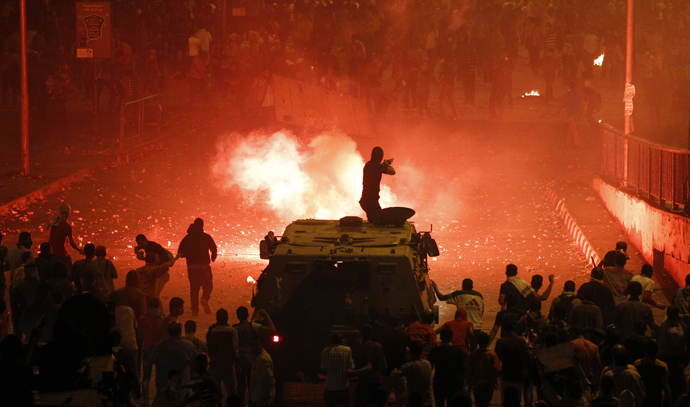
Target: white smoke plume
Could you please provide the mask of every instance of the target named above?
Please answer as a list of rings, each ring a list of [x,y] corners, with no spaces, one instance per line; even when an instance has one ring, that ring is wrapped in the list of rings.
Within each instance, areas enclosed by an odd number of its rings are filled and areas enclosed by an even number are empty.
[[[358,202],[361,195],[363,166],[365,161],[356,149],[356,143],[344,134],[337,132],[325,132],[305,142],[290,131],[284,130],[271,134],[253,132],[248,135],[233,134],[220,140],[217,146],[217,152],[212,168],[214,175],[219,179],[221,187],[225,189],[239,188],[245,200],[256,205],[264,205],[283,220],[303,218],[334,219],[349,215],[364,216]],[[382,185],[382,205],[396,201],[389,189]]]

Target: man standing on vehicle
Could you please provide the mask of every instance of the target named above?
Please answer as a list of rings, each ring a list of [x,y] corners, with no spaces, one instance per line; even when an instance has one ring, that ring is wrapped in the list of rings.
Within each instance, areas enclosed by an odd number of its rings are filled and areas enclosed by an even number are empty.
[[[213,288],[212,273],[210,263],[215,261],[217,257],[217,247],[212,237],[203,230],[204,222],[201,218],[197,218],[189,227],[187,231],[187,235],[182,239],[177,252],[187,259],[188,276],[190,284],[190,296],[192,315],[197,317],[199,310],[199,290],[203,287],[203,293],[201,299],[201,304],[206,314],[210,314],[211,310],[208,304]]]
[[[359,202],[361,207],[367,215],[367,219],[371,222],[375,222],[377,216],[382,209],[379,203],[380,182],[383,174],[394,175],[395,171],[391,165],[393,159],[383,160],[384,153],[381,147],[373,147],[370,161],[365,164],[363,172],[363,188],[361,198]]]

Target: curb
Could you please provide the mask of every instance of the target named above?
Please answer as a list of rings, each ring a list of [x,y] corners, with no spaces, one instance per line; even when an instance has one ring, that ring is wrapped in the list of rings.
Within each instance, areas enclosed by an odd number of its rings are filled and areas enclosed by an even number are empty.
[[[46,196],[59,191],[71,184],[80,181],[88,176],[95,171],[112,165],[119,162],[130,162],[130,157],[135,156],[143,150],[157,143],[161,143],[163,139],[167,138],[167,135],[162,135],[126,149],[124,161],[120,158],[124,155],[119,152],[106,158],[99,162],[88,167],[66,176],[48,185],[26,195],[15,199],[7,203],[0,205],[0,217],[9,214],[13,211],[22,209],[32,203],[44,198]]]
[[[555,192],[550,188],[548,187],[546,197],[557,215],[559,216],[565,226],[568,230],[569,234],[574,240],[584,255],[588,262],[594,262],[595,264],[599,264],[600,258],[598,254],[587,239],[582,230],[573,217],[566,208],[565,201],[557,196]]]

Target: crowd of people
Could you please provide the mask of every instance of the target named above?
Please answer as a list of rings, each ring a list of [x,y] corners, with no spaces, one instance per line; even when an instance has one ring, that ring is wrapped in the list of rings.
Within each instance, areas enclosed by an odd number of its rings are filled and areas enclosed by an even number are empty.
[[[204,223],[200,217],[190,224],[175,256],[159,244],[149,240],[142,234],[136,236],[135,256],[145,264],[127,273],[124,286],[116,290],[114,281],[119,275],[105,248],[89,243],[81,247],[75,243],[69,218],[72,208],[65,203],[58,209],[58,216],[48,224],[49,241],[41,243],[38,255],[34,257],[31,232],[20,232],[16,245],[10,248],[3,246],[0,233],[0,293],[0,386],[3,396],[2,402],[14,406],[34,406],[34,393],[51,394],[76,391],[97,386],[106,400],[114,405],[132,405],[136,403],[160,407],[185,405],[220,406],[224,394],[229,397],[223,405],[236,406],[248,405],[267,406],[273,403],[275,381],[271,358],[261,344],[276,329],[266,311],[256,310],[250,319],[249,309],[241,306],[236,309],[237,323],[231,326],[228,311],[223,308],[216,309],[216,322],[201,339],[196,336],[197,326],[194,319],[182,321],[186,301],[174,296],[169,302],[166,315],[159,297],[170,277],[169,270],[179,258],[186,258],[192,318],[199,316],[200,304],[205,314],[212,314],[209,302],[213,288],[211,264],[217,258],[217,247],[211,236],[203,231]],[[113,366],[98,367],[114,375],[115,381],[107,383],[85,381],[94,359],[103,356],[115,362]],[[67,245],[85,257],[73,262]],[[155,392],[149,386],[155,366]],[[36,376],[30,366],[38,367]]]
[[[353,395],[357,406],[387,406],[390,393],[395,393],[396,405],[415,406],[468,406],[489,407],[498,388],[501,406],[592,406],[601,407],[686,406],[689,402],[685,371],[688,364],[689,346],[690,274],[686,280],[686,287],[680,288],[667,306],[654,300],[653,266],[645,263],[638,274],[627,269],[627,243],[619,242],[591,272],[591,280],[578,287],[571,279],[564,283],[562,292],[553,299],[548,310],[542,310],[542,303],[551,296],[555,277],[550,274],[548,287],[542,292],[543,277],[535,274],[529,283],[518,276],[518,268],[512,264],[506,266],[506,280],[501,284],[499,301],[501,308],[489,333],[484,323],[484,302],[482,294],[474,290],[471,278],[463,280],[461,289],[445,295],[432,283],[438,299],[456,307],[455,318],[434,328],[434,316],[430,314],[408,326],[395,319],[385,321],[374,312],[369,323],[360,328],[362,342],[345,346],[339,333],[332,336],[332,345],[322,352],[322,371],[327,375],[324,406],[351,406],[347,376],[360,376]],[[667,311],[663,321],[655,321],[651,306]]]
[[[323,399],[324,406],[490,406],[497,388],[502,406],[617,406],[621,407],[686,406],[690,401],[685,375],[690,349],[690,274],[667,306],[654,298],[653,266],[644,263],[639,273],[627,270],[627,243],[619,242],[591,272],[591,280],[578,287],[569,279],[546,311],[542,306],[554,290],[555,275],[549,275],[545,290],[543,275],[533,275],[530,283],[518,276],[518,266],[507,264],[498,300],[501,307],[491,328],[486,323],[484,298],[468,277],[460,289],[444,295],[434,281],[431,285],[438,300],[455,307],[454,319],[434,327],[435,314],[429,312],[407,326],[395,315],[379,315],[376,309],[369,309],[369,321],[356,327],[361,337],[347,344],[339,332],[332,333],[329,346],[321,351],[320,371],[325,381]],[[118,272],[102,246],[75,244],[69,219],[71,208],[63,204],[49,226],[50,240],[41,244],[38,256],[33,258],[31,233],[22,231],[14,248],[0,247],[0,266],[9,272],[9,301],[1,300],[0,382],[4,401],[16,406],[33,405],[35,393],[54,394],[96,385],[84,381],[91,361],[100,356],[112,357],[115,381],[100,390],[114,403],[159,406],[272,406],[278,393],[273,359],[263,345],[277,330],[268,312],[239,307],[234,311],[238,322],[231,325],[228,310],[219,307],[205,336],[198,336],[195,319],[182,320],[186,301],[179,297],[170,298],[165,314],[160,298],[171,266],[181,257],[187,258],[192,316],[197,316],[201,308],[209,315],[212,284],[210,265],[218,253],[212,238],[203,231],[203,220],[197,219],[189,227],[176,255],[142,235],[136,236],[135,254],[145,265],[127,273],[124,287],[115,289]],[[67,250],[69,244],[85,258],[72,262]],[[667,311],[664,320],[656,321],[651,306]],[[352,392],[351,378],[357,378]]]
[[[544,77],[543,99],[548,102],[554,99],[554,83],[557,76],[580,93],[588,106],[577,113],[586,113],[589,123],[602,102],[590,91],[594,62],[603,53],[600,74],[620,93],[624,85],[626,1],[614,0],[597,2],[556,0],[403,2],[385,1],[356,2],[351,0],[338,2],[280,1],[271,3],[227,2],[227,11],[222,9],[224,2],[204,0],[133,1],[112,2],[115,33],[112,58],[96,61],[75,58],[74,9],[72,2],[42,1],[29,2],[29,83],[32,104],[45,116],[52,112],[63,119],[65,97],[81,88],[88,98],[107,89],[109,109],[117,108],[120,103],[140,96],[168,91],[176,96],[178,107],[210,106],[216,101],[231,99],[233,109],[258,115],[261,108],[273,108],[272,73],[366,99],[373,113],[384,114],[391,106],[421,116],[457,116],[463,110],[455,105],[456,85],[462,85],[464,104],[488,106],[492,116],[501,116],[504,105],[513,105],[513,72],[518,63],[528,64],[533,74]],[[642,123],[650,122],[680,131],[687,128],[690,39],[685,28],[690,22],[690,4],[680,0],[638,2],[637,6],[636,81]],[[0,25],[2,94],[5,103],[16,103],[18,94],[18,26],[16,1],[4,0]],[[476,100],[477,86],[490,90],[489,100]],[[432,88],[438,100],[429,107]],[[529,56],[524,61],[520,49]]]

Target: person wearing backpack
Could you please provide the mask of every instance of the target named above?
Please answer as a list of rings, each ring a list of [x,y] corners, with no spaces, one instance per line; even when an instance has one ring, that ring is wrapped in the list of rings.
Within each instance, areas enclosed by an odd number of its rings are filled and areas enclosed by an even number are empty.
[[[575,290],[576,286],[572,280],[565,281],[563,292],[557,297],[553,301],[548,315],[548,319],[553,319],[555,306],[559,304],[563,304],[566,309],[568,318],[574,306],[580,304],[581,300],[577,298]]]
[[[74,283],[78,293],[81,294],[88,292],[105,302],[107,298],[108,288],[103,275],[95,259],[95,245],[89,243],[83,248],[85,258],[77,261],[73,264],[69,279]]]
[[[516,326],[516,332],[521,334],[527,341],[529,345],[537,342],[537,338],[539,337],[541,332],[546,325],[547,321],[547,317],[541,314],[541,300],[537,299],[531,299],[529,310],[525,315],[521,317]]]

